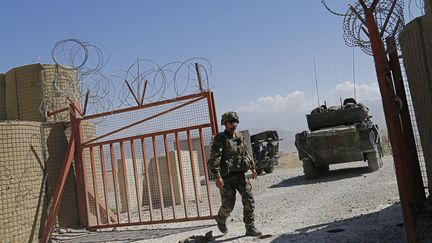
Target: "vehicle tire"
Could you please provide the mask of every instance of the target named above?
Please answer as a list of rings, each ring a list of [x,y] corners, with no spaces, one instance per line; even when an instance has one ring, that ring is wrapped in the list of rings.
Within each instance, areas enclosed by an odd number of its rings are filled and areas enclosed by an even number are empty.
[[[381,159],[378,155],[377,152],[371,152],[367,154],[368,166],[369,170],[372,172],[377,171],[382,165]]]
[[[309,159],[303,159],[303,166],[304,172],[306,179],[313,179],[319,176],[320,174],[319,170],[315,167],[314,163]]]
[[[262,175],[263,173],[263,169],[260,169],[256,170],[258,175]]]
[[[329,171],[329,165],[324,165],[326,166],[320,167],[318,169],[321,174],[327,174]]]
[[[264,168],[264,171],[268,174],[272,173],[274,169],[274,166],[272,165],[267,166],[269,167]]]

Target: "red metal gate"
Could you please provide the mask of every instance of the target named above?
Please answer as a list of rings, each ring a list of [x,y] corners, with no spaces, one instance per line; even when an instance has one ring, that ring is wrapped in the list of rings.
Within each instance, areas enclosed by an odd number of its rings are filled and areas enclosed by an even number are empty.
[[[76,116],[72,122],[72,132],[77,139],[77,154],[75,158],[77,174],[78,193],[81,223],[89,228],[99,228],[197,220],[214,218],[219,193],[214,185],[211,185],[206,163],[209,153],[210,138],[218,132],[212,91],[201,93],[110,112],[82,117]]]

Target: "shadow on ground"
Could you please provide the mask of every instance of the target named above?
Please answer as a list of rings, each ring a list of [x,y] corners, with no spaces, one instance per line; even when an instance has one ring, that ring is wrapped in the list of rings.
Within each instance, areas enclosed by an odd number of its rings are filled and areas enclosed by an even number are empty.
[[[277,184],[270,186],[270,188],[287,187],[312,184],[324,182],[335,181],[350,178],[362,176],[366,174],[370,173],[368,167],[356,167],[352,168],[346,168],[331,170],[325,175],[321,177],[314,179],[310,180],[306,180],[305,176],[301,175],[294,177],[289,178]]]
[[[404,232],[403,221],[400,204],[396,203],[391,206],[376,212],[342,220],[335,221],[330,223],[315,225],[298,229],[293,233],[280,235],[270,242],[334,242],[338,241],[343,242],[406,242]]]
[[[118,231],[102,232],[89,232],[88,234],[72,239],[64,240],[60,242],[75,243],[111,242],[119,243],[128,242],[133,242],[143,240],[155,240],[161,237],[167,236],[167,235],[183,233],[184,232],[197,230],[214,226],[214,224],[203,225],[190,227],[172,228],[165,228],[162,226],[156,229],[149,229],[127,230]]]

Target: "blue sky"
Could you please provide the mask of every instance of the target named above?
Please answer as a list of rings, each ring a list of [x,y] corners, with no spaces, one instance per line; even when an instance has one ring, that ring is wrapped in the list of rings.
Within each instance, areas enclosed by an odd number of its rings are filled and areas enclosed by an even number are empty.
[[[111,72],[127,68],[138,58],[148,58],[162,64],[198,56],[207,58],[213,65],[213,75],[210,79],[215,93],[218,116],[229,109],[239,111],[243,128],[276,128],[286,130],[300,130],[306,128],[304,114],[316,105],[313,63],[315,59],[321,101],[326,100],[329,105],[337,105],[340,94],[344,98],[352,95],[353,49],[344,44],[342,26],[343,18],[331,14],[324,8],[319,0],[293,1],[282,0],[266,1],[229,1],[225,0],[213,1],[206,0],[194,1],[76,1],[3,1],[0,19],[2,33],[0,40],[0,72],[5,72],[13,67],[35,62],[39,60],[51,63],[50,50],[58,40],[69,38],[76,38],[96,44],[110,59],[104,70]],[[381,105],[372,58],[355,47],[355,68],[359,99],[371,108],[379,123],[383,124]],[[329,5],[337,10],[344,10],[350,1],[328,0]]]

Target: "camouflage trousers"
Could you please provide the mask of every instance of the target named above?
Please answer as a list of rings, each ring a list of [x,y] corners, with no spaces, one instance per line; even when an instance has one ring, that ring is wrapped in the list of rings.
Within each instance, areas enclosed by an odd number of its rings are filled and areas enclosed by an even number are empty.
[[[243,209],[243,220],[247,229],[254,227],[254,203],[255,203],[252,192],[252,186],[250,182],[246,177],[244,173],[235,173],[223,178],[224,184],[223,188],[220,191],[222,203],[217,215],[216,220],[219,223],[225,224],[227,219],[234,208],[236,199],[236,191],[238,191],[242,197]]]

